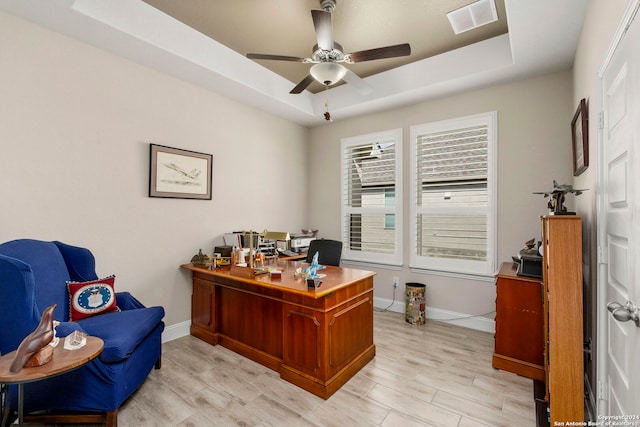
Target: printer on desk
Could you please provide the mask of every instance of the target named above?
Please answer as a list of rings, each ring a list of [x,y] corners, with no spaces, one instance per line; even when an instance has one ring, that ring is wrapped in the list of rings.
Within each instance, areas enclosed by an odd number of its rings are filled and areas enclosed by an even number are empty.
[[[293,252],[302,253],[307,251],[312,240],[315,240],[315,237],[311,237],[307,235],[292,235],[290,242],[290,248]]]

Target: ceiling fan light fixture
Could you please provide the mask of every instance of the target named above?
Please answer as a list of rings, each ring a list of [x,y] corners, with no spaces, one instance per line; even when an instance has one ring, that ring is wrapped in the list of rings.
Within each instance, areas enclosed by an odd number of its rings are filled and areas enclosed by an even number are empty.
[[[340,64],[335,63],[331,62],[324,62],[313,65],[310,70],[310,74],[319,82],[326,86],[329,86],[335,84],[343,78],[347,72],[346,68]]]

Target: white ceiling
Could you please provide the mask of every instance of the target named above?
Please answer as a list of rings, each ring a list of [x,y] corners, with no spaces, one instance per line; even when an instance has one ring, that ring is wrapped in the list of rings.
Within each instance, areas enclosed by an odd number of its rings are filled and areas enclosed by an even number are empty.
[[[587,0],[503,0],[509,32],[377,73],[364,78],[375,90],[364,96],[347,84],[314,94],[308,91],[291,96],[292,81],[245,57],[244,53],[233,50],[140,0],[0,0],[0,9],[145,65],[306,126],[314,126],[324,123],[325,101],[328,97],[332,119],[337,120],[410,104],[433,98],[503,82],[571,68],[587,5]],[[254,52],[302,56],[308,54],[288,51],[286,46],[279,46],[279,50]],[[380,43],[374,39],[374,46],[357,47],[348,51],[379,47]],[[210,0],[221,3],[244,2],[249,0]],[[391,37],[386,45],[407,41]],[[188,0],[163,0],[167,2],[184,2]],[[395,3],[401,0],[385,0],[384,3]],[[452,0],[452,4],[459,4],[460,0]],[[311,36],[313,27],[309,17]],[[261,0],[270,4],[274,0]],[[336,14],[335,33],[338,25]]]

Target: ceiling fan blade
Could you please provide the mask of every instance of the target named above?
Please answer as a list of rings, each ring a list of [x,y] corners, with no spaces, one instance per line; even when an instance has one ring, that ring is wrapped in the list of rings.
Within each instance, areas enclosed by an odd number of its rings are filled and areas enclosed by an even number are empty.
[[[305,62],[305,58],[295,57],[291,56],[277,55],[265,54],[251,53],[247,53],[247,58],[252,59],[278,60],[282,61]]]
[[[351,85],[359,92],[363,95],[367,95],[373,91],[373,87],[366,82],[366,81],[350,70],[347,70],[347,72],[343,78],[345,82]]]
[[[334,47],[332,29],[332,17],[330,12],[323,10],[311,10],[313,20],[316,34],[318,47],[324,50],[332,50]]]
[[[291,94],[298,94],[305,90],[311,83],[315,81],[314,77],[310,74],[308,74],[300,83],[289,92]]]
[[[408,43],[396,45],[354,52],[347,55],[348,59],[347,62],[352,63],[381,59],[398,57],[403,56],[407,56],[411,54],[411,49]]]

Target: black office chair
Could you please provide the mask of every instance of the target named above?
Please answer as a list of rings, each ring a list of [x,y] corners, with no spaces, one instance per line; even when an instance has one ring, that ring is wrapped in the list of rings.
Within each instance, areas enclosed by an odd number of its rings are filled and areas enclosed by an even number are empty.
[[[316,239],[311,241],[307,254],[306,262],[311,263],[314,255],[318,251],[318,263],[321,265],[339,266],[340,264],[343,242],[329,239]]]

